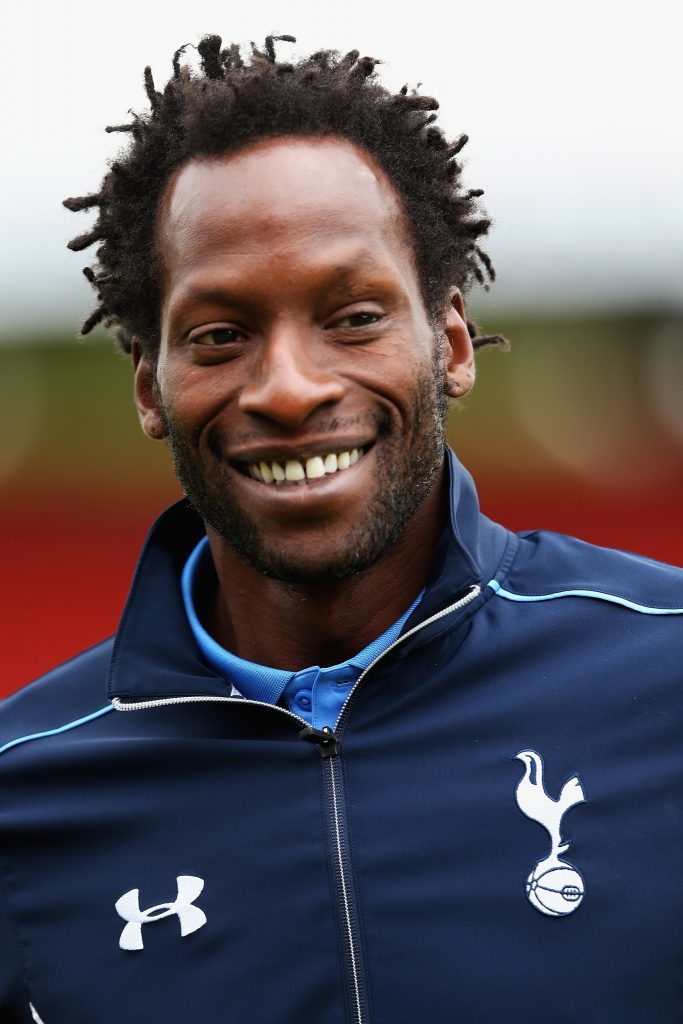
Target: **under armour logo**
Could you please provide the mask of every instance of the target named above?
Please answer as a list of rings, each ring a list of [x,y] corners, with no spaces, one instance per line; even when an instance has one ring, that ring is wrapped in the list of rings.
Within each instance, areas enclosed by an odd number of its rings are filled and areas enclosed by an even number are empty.
[[[517,786],[515,796],[520,810],[529,818],[543,825],[550,837],[551,847],[549,855],[537,863],[526,882],[527,897],[536,910],[550,916],[565,916],[576,910],[582,901],[585,890],[583,878],[574,866],[559,857],[569,848],[569,843],[561,840],[561,821],[568,809],[586,800],[579,778],[574,776],[565,783],[557,800],[551,799],[545,790],[543,780],[543,760],[539,754],[531,750],[524,750],[515,756],[525,764],[525,774]]]
[[[186,936],[202,927],[206,923],[207,917],[200,908],[192,905],[204,889],[204,880],[195,876],[178,876],[176,880],[177,884],[177,897],[173,902],[160,904],[145,910],[140,910],[138,889],[131,889],[116,901],[115,908],[121,918],[128,922],[123,929],[119,941],[120,948],[127,950],[140,950],[144,948],[142,933],[143,924],[153,923],[173,915],[178,915],[181,936]]]

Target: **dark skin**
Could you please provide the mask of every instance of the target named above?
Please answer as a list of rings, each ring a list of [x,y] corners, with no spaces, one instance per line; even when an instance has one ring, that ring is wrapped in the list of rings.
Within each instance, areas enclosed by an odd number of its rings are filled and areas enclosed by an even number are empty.
[[[354,550],[376,493],[393,479],[409,480],[415,448],[432,425],[428,410],[415,425],[420,396],[433,387],[435,350],[444,375],[440,384],[452,397],[466,394],[474,380],[473,352],[460,295],[453,288],[437,332],[425,310],[398,197],[388,179],[364,151],[341,139],[287,139],[265,140],[230,156],[187,163],[168,184],[159,211],[157,241],[163,267],[160,353],[156,364],[136,348],[136,400],[143,429],[152,438],[164,438],[171,420],[183,433],[199,466],[219,468],[227,493],[282,564],[313,572]],[[397,539],[378,562],[347,578],[298,583],[269,578],[247,561],[210,524],[206,527],[219,585],[207,608],[207,626],[221,645],[250,661],[290,670],[345,661],[382,633],[404,612],[425,584],[430,558],[444,524],[443,460],[433,485]],[[363,454],[352,468],[301,484],[274,485],[251,477],[249,467],[270,460],[305,460],[356,448]]]

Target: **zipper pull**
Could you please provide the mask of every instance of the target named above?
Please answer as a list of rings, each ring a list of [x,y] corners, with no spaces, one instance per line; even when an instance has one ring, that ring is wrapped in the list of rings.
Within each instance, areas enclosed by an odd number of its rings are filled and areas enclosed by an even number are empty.
[[[318,745],[322,757],[327,758],[337,756],[338,752],[338,738],[330,727],[326,726],[321,730],[307,724],[299,733],[300,738],[312,743]]]

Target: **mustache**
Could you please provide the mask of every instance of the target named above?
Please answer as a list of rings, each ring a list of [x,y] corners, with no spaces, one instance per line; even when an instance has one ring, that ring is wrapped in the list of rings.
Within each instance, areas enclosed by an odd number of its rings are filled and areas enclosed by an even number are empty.
[[[208,428],[206,441],[208,449],[216,459],[223,459],[229,445],[244,448],[282,441],[290,441],[295,434],[321,436],[333,438],[334,434],[361,432],[368,430],[380,437],[385,436],[390,426],[390,415],[387,409],[354,416],[321,415],[306,421],[305,425],[296,431],[273,422],[263,429],[255,429],[237,432],[228,431],[217,422]]]

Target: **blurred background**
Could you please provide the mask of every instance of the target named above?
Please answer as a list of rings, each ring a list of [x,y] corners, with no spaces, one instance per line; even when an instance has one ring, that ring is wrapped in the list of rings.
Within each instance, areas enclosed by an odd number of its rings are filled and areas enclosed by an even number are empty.
[[[206,0],[157,6],[120,0],[115,7],[43,2],[4,5],[0,25],[5,42],[0,97],[4,157],[0,171],[0,289],[0,557],[3,568],[0,626],[4,651],[0,693],[7,693],[115,629],[141,542],[155,514],[178,495],[166,449],[143,438],[132,407],[130,367],[102,332],[79,344],[74,335],[93,298],[80,272],[91,255],[68,253],[65,242],[88,227],[91,214],[71,215],[60,206],[62,197],[94,191],[123,138],[101,130],[145,106],[141,69],[151,63],[158,87],[168,78],[172,51],[210,31],[245,43],[273,31],[297,35],[293,55],[329,46],[383,57],[382,80],[392,88],[416,84],[442,102],[440,121],[449,134],[469,133],[465,183],[486,189],[484,202],[496,221],[487,247],[499,274],[491,293],[472,293],[469,307],[485,330],[504,332],[513,342],[511,353],[483,352],[476,391],[450,415],[449,440],[478,481],[483,511],[514,529],[550,528],[683,565],[683,300],[680,283],[683,260],[683,141],[678,103],[681,8],[665,0],[637,4],[576,0],[570,6],[525,0],[461,6],[425,0],[416,8],[349,0],[339,9],[297,0],[286,5],[269,0],[241,9]]]

